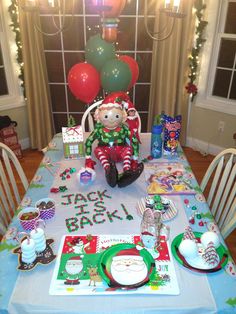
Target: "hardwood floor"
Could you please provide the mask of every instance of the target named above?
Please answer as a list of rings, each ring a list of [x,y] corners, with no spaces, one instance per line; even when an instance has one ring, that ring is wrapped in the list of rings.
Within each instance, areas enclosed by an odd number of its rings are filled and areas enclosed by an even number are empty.
[[[184,150],[186,156],[191,166],[197,180],[199,184],[200,183],[211,161],[213,160],[214,156],[209,155],[207,156],[203,156],[198,152],[186,147]],[[42,153],[35,150],[23,150],[23,158],[19,160],[23,168],[29,181],[33,178],[34,174],[38,167],[43,157]],[[228,237],[226,240],[228,246],[235,261],[236,261],[236,230],[234,230]]]

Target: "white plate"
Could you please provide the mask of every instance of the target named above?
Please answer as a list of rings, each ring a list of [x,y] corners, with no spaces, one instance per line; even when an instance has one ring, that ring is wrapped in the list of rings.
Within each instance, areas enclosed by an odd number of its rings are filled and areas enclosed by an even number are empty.
[[[172,201],[165,197],[161,196],[161,199],[164,201],[168,201],[169,203],[169,208],[165,211],[162,212],[162,220],[163,222],[166,221],[173,219],[177,214],[177,209]],[[137,203],[136,208],[139,214],[139,215],[143,215],[144,212],[146,208],[146,197],[144,197]]]
[[[220,259],[218,255],[217,256],[217,260],[214,264],[210,264],[206,262],[202,256],[203,256],[204,250],[203,246],[199,243],[198,246],[199,255],[197,257],[193,258],[185,258],[186,261],[190,266],[195,268],[204,270],[213,269],[219,265]]]

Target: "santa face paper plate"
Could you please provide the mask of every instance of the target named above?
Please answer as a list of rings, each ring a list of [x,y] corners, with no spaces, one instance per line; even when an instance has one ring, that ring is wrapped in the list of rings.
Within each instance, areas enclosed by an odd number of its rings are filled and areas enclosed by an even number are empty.
[[[214,263],[206,263],[204,260],[204,248],[203,244],[201,242],[201,238],[203,234],[200,232],[193,232],[196,239],[196,253],[193,249],[193,245],[187,245],[192,243],[186,243],[191,240],[183,240],[183,233],[176,236],[171,245],[171,251],[175,258],[179,263],[185,267],[198,272],[206,273],[211,272],[215,272],[221,270],[227,263],[228,259],[228,255],[226,250],[224,246],[220,243],[215,249],[216,258]],[[207,253],[210,254],[210,251]]]
[[[102,255],[100,260],[98,269],[101,276],[106,282],[110,287],[115,288],[131,288],[129,289],[137,288],[146,284],[150,280],[152,276],[155,272],[155,262],[153,258],[149,252],[145,249],[138,250],[134,244],[128,243],[121,243],[113,246],[107,249]]]

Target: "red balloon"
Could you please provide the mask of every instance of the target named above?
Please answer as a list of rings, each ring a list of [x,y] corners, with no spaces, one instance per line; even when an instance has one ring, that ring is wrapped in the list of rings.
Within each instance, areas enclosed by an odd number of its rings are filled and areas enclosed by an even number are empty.
[[[132,75],[132,78],[130,83],[128,87],[128,90],[135,84],[138,79],[139,73],[139,67],[136,61],[132,57],[125,55],[123,55],[119,57],[119,59],[126,63],[129,67]]]
[[[86,103],[89,103],[93,101],[97,95],[99,91],[101,85],[99,72],[97,71],[95,67],[88,63],[78,63],[73,66],[70,70],[68,74],[68,85],[73,95],[80,100]]]

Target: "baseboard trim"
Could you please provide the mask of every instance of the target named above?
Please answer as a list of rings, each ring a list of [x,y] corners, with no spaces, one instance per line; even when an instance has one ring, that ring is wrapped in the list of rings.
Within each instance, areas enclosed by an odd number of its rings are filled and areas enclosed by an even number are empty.
[[[21,146],[22,150],[30,148],[30,139],[29,138],[26,138],[19,140],[19,142]]]
[[[227,148],[223,147],[222,147],[203,141],[202,141],[198,139],[190,137],[187,137],[186,146],[198,151],[202,154],[205,155],[210,154],[215,156],[223,150]]]

